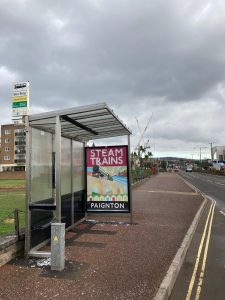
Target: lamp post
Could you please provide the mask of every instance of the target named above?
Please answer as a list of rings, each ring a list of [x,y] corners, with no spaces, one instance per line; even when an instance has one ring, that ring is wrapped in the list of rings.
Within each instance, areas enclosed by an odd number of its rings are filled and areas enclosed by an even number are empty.
[[[199,147],[200,149],[200,165],[202,163],[201,156],[201,149],[204,149],[208,147]]]
[[[200,162],[199,160],[200,164],[200,166],[202,162],[201,157],[201,150],[206,148],[208,147],[194,147],[194,149],[198,148],[200,151]]]
[[[209,145],[210,143],[211,151],[211,163],[213,163],[213,154],[212,145],[216,142],[210,142]]]

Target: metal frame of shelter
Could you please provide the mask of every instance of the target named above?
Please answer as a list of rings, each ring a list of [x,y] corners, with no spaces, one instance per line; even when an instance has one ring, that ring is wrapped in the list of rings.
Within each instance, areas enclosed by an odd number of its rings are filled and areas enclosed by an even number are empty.
[[[35,212],[35,218],[39,217],[43,214],[49,214],[54,217],[54,222],[62,222],[62,200],[61,183],[63,179],[61,162],[62,156],[62,139],[65,138],[71,148],[70,156],[68,159],[71,166],[70,174],[71,188],[71,196],[67,202],[67,208],[71,216],[71,221],[67,228],[71,228],[76,223],[74,217],[74,197],[76,197],[73,191],[74,177],[73,162],[74,158],[73,154],[73,141],[80,143],[84,152],[85,143],[91,140],[115,137],[120,136],[127,136],[129,164],[129,178],[130,210],[130,218],[132,223],[132,206],[130,152],[130,136],[132,133],[123,123],[113,111],[108,107],[106,103],[102,103],[92,105],[84,106],[32,115],[25,117],[26,131],[26,223],[25,246],[25,255],[30,256],[44,257],[49,256],[47,252],[38,251],[41,247],[49,241],[49,238],[36,243],[36,245],[32,245],[31,240],[31,236],[34,228],[32,228],[33,213]],[[32,178],[35,168],[43,166],[42,159],[43,153],[39,155],[37,149],[36,152],[40,157],[37,166],[33,160],[33,144],[36,136],[32,134],[35,130],[39,132],[39,136],[44,135],[49,135],[51,139],[51,146],[54,151],[54,159],[51,163],[54,167],[51,176],[53,176],[52,184],[49,188],[52,194],[51,200],[46,203],[41,199],[35,202],[32,198],[32,194],[35,187],[35,179]],[[38,147],[43,152],[42,146],[40,141]],[[44,224],[42,228],[49,227],[50,224]],[[85,177],[85,172],[81,175]],[[36,194],[42,191],[38,190]],[[38,229],[35,234],[38,235]]]

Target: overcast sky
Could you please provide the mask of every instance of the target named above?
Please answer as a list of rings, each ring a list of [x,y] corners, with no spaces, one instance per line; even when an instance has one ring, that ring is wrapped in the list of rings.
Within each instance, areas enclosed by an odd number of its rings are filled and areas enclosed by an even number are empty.
[[[31,113],[35,113],[101,102],[105,102],[112,108],[133,132],[132,145],[135,146],[140,137],[136,117],[140,125],[140,130],[143,131],[151,115],[151,120],[145,135],[145,141],[149,139],[152,153],[156,156],[174,155],[199,158],[199,147],[207,145],[208,149],[202,150],[203,156],[209,156],[209,141],[219,145],[225,145],[225,0],[169,0],[72,0],[0,0],[0,124],[11,123],[11,102],[13,83],[17,81],[29,80],[31,87],[30,101]]]

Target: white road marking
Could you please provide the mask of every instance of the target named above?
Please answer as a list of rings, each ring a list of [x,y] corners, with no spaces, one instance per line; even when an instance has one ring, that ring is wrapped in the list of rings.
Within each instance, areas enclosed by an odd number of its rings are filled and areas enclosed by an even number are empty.
[[[219,212],[225,216],[225,213],[222,211]]]

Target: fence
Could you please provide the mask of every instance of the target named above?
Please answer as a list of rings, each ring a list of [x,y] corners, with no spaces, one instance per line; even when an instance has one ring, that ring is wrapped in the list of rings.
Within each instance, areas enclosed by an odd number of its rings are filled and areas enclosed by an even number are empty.
[[[135,183],[139,181],[144,179],[145,178],[149,177],[153,174],[152,169],[148,168],[136,168],[131,172],[132,174],[132,183]]]

